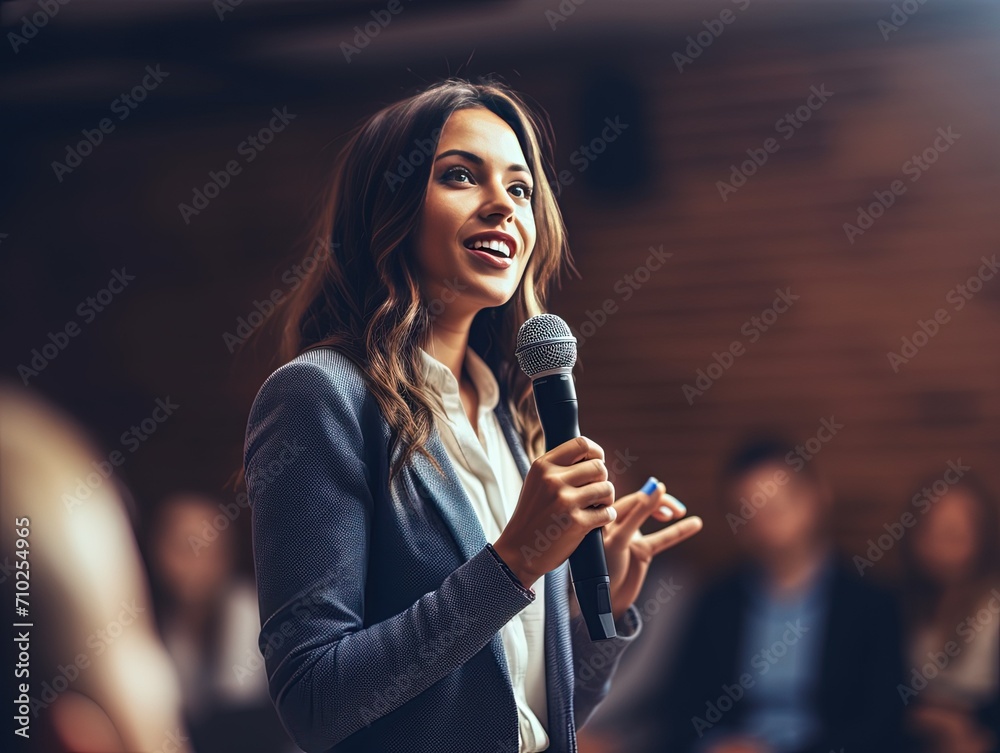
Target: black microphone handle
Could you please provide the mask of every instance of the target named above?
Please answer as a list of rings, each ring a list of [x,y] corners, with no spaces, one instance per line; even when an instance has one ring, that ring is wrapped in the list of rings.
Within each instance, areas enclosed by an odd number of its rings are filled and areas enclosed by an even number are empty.
[[[603,541],[603,531],[601,527],[590,530],[569,558],[574,589],[592,641],[603,640],[616,637],[610,594],[610,583]],[[533,379],[533,388],[537,410],[545,437],[546,451],[580,435],[578,420],[578,404],[572,374],[556,373]]]

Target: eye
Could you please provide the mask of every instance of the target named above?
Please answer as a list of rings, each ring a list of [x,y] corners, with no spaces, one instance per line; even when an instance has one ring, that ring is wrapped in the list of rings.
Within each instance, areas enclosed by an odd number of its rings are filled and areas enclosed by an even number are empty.
[[[515,198],[518,198],[526,199],[530,200],[533,194],[533,188],[526,184],[517,184],[511,187],[511,191],[518,190],[523,192]]]
[[[446,170],[442,176],[442,181],[455,180],[460,176],[467,177],[473,183],[473,176],[466,168],[460,165],[456,165]]]

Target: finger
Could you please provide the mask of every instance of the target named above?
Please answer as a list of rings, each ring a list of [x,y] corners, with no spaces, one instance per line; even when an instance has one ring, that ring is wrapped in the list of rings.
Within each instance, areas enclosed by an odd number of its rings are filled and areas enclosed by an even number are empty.
[[[636,514],[649,499],[649,495],[644,494],[640,490],[622,496],[615,501],[614,504],[618,511],[618,516],[617,521],[619,526],[626,522],[632,515]]]
[[[614,485],[609,481],[605,480],[591,483],[572,490],[574,506],[584,509],[595,506],[604,507],[613,507],[614,499]],[[615,510],[614,515],[617,517],[619,511]]]
[[[662,498],[659,503],[654,512],[654,518],[665,522],[674,519],[678,519],[687,514],[687,508],[681,501],[674,496],[666,492],[665,486],[660,482],[658,485]]]
[[[656,481],[655,477],[651,477],[639,491],[625,496],[616,502],[615,506],[619,508],[619,516],[616,526],[616,536],[622,536],[628,541],[649,516],[661,498],[660,488],[662,484]]]
[[[551,464],[563,466],[570,466],[582,460],[593,458],[604,460],[605,454],[602,447],[586,436],[580,436],[569,440],[555,447],[544,455]]]
[[[650,546],[654,556],[665,550],[678,544],[694,535],[702,529],[704,523],[700,517],[696,516],[680,521],[658,531],[646,535],[644,539]]]
[[[582,487],[590,483],[608,480],[610,475],[604,462],[601,458],[590,458],[578,462],[554,473],[561,481],[569,486]]]
[[[607,525],[615,520],[617,516],[617,512],[613,505],[608,504],[596,507],[585,507],[581,510],[582,518],[585,524],[591,529]]]

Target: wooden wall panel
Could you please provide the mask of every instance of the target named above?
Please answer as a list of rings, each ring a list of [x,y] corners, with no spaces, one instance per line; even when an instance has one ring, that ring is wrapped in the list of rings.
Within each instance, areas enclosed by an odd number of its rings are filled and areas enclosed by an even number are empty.
[[[732,557],[733,535],[713,504],[714,478],[723,455],[743,429],[774,426],[800,442],[812,436],[826,416],[845,425],[813,461],[830,476],[839,500],[838,538],[847,553],[863,550],[865,540],[908,506],[909,484],[960,457],[999,489],[1000,274],[958,312],[945,297],[999,251],[1000,105],[995,41],[986,34],[895,37],[889,45],[865,25],[845,35],[839,49],[814,44],[818,31],[797,36],[733,35],[716,43],[727,45],[725,57],[700,60],[678,75],[666,51],[633,66],[648,98],[657,189],[622,209],[570,187],[563,202],[582,279],[567,282],[552,305],[577,329],[609,297],[620,309],[582,347],[579,380],[584,430],[610,451],[626,447],[641,460],[618,481],[620,493],[638,487],[649,473],[658,475],[708,526],[686,552],[707,567]],[[779,149],[726,203],[714,185],[774,131],[774,121],[803,102],[811,86],[825,84],[836,93]],[[850,245],[841,226],[897,178],[908,188],[869,231]],[[894,374],[885,354],[943,306],[952,317],[917,355]],[[708,391],[689,405],[680,389],[735,339],[747,349]],[[932,145],[937,128],[951,126],[961,137],[914,183],[901,170],[912,154]],[[627,302],[612,284],[644,262],[650,244],[674,254]],[[801,296],[755,343],[740,333],[744,323],[770,305],[777,287]],[[599,159],[614,159],[613,143]]]
[[[826,24],[801,16],[786,21],[763,10],[736,23],[681,74],[671,60],[691,28],[665,27],[662,39],[574,46],[562,29],[538,51],[500,58],[477,54],[473,72],[496,70],[549,111],[557,138],[556,166],[574,170],[569,155],[592,136],[577,120],[589,70],[619,69],[642,91],[652,184],[634,195],[597,196],[578,172],[560,197],[581,279],[564,279],[550,306],[576,328],[609,297],[620,309],[582,347],[578,372],[583,428],[610,452],[627,449],[641,459],[617,480],[623,493],[655,473],[708,524],[705,532],[677,552],[710,569],[732,557],[734,539],[713,505],[714,478],[723,454],[744,428],[771,424],[804,441],[831,415],[845,426],[814,461],[831,476],[842,509],[837,535],[850,552],[902,511],[911,482],[961,456],[999,490],[1000,279],[993,280],[896,375],[885,357],[989,256],[1000,253],[1000,61],[993,26],[930,6],[886,43],[870,17]],[[238,356],[226,351],[221,335],[281,283],[344,134],[365,115],[420,83],[419,74],[374,66],[350,81],[355,97],[335,96],[337,78],[307,94],[275,92],[260,80],[262,105],[191,111],[152,104],[62,184],[46,172],[49,163],[91,118],[87,114],[23,146],[22,161],[38,168],[10,209],[8,248],[20,254],[11,279],[44,279],[36,292],[21,295],[3,333],[13,363],[72,315],[71,305],[100,287],[111,269],[126,264],[140,281],[36,380],[40,390],[57,396],[114,448],[121,430],[145,415],[154,395],[172,395],[184,408],[122,471],[143,506],[177,484],[219,490],[240,461],[247,409],[269,369],[264,341]],[[189,226],[180,221],[177,206],[263,122],[270,107],[287,103],[298,118]],[[841,225],[902,174],[904,163],[949,124],[962,136],[855,244],[848,243]],[[741,334],[743,323],[770,305],[779,287],[801,297],[705,394],[688,405],[681,388]],[[809,120],[734,194],[723,203],[715,184],[775,131],[775,121],[823,84],[835,93]],[[674,255],[626,302],[614,286],[660,245]],[[179,70],[176,96],[203,79]],[[436,48],[423,53],[438,62],[445,53]],[[614,142],[599,159],[616,160]]]

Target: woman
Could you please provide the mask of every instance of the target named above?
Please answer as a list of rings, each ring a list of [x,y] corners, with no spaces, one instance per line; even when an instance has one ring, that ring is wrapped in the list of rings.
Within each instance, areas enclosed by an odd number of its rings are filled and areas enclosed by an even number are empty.
[[[528,317],[543,312],[547,289],[569,256],[562,220],[545,172],[550,153],[547,125],[503,85],[450,79],[378,112],[356,130],[343,150],[316,236],[330,244],[285,307],[286,357],[297,355],[265,380],[250,411],[244,461],[250,503],[262,628],[260,639],[272,698],[288,731],[305,751],[576,751],[576,732],[607,692],[618,658],[642,627],[634,602],[653,556],[701,529],[697,517],[644,537],[637,530],[650,515],[661,521],[683,517],[684,509],[658,482],[615,501],[601,447],[585,436],[543,453],[543,439],[528,380],[512,358],[516,332]],[[571,596],[567,559],[587,532],[603,525],[618,638],[592,643]]]
[[[253,750],[259,753],[285,751],[292,747],[272,708],[257,646],[259,631],[257,596],[253,585],[236,568],[237,531],[227,525],[226,529],[208,528],[219,518],[220,504],[216,498],[198,492],[178,490],[161,499],[149,521],[147,537],[155,622],[179,678],[185,718],[194,750],[218,753]]]
[[[921,753],[990,753],[1000,745],[1000,561],[1000,524],[993,498],[978,479],[968,474],[949,487],[940,478],[921,485],[910,501],[918,510],[916,524],[900,544],[906,571],[904,599],[907,608],[910,663],[907,682],[900,694],[907,708],[910,728],[921,741]],[[943,494],[936,489],[945,486]]]

